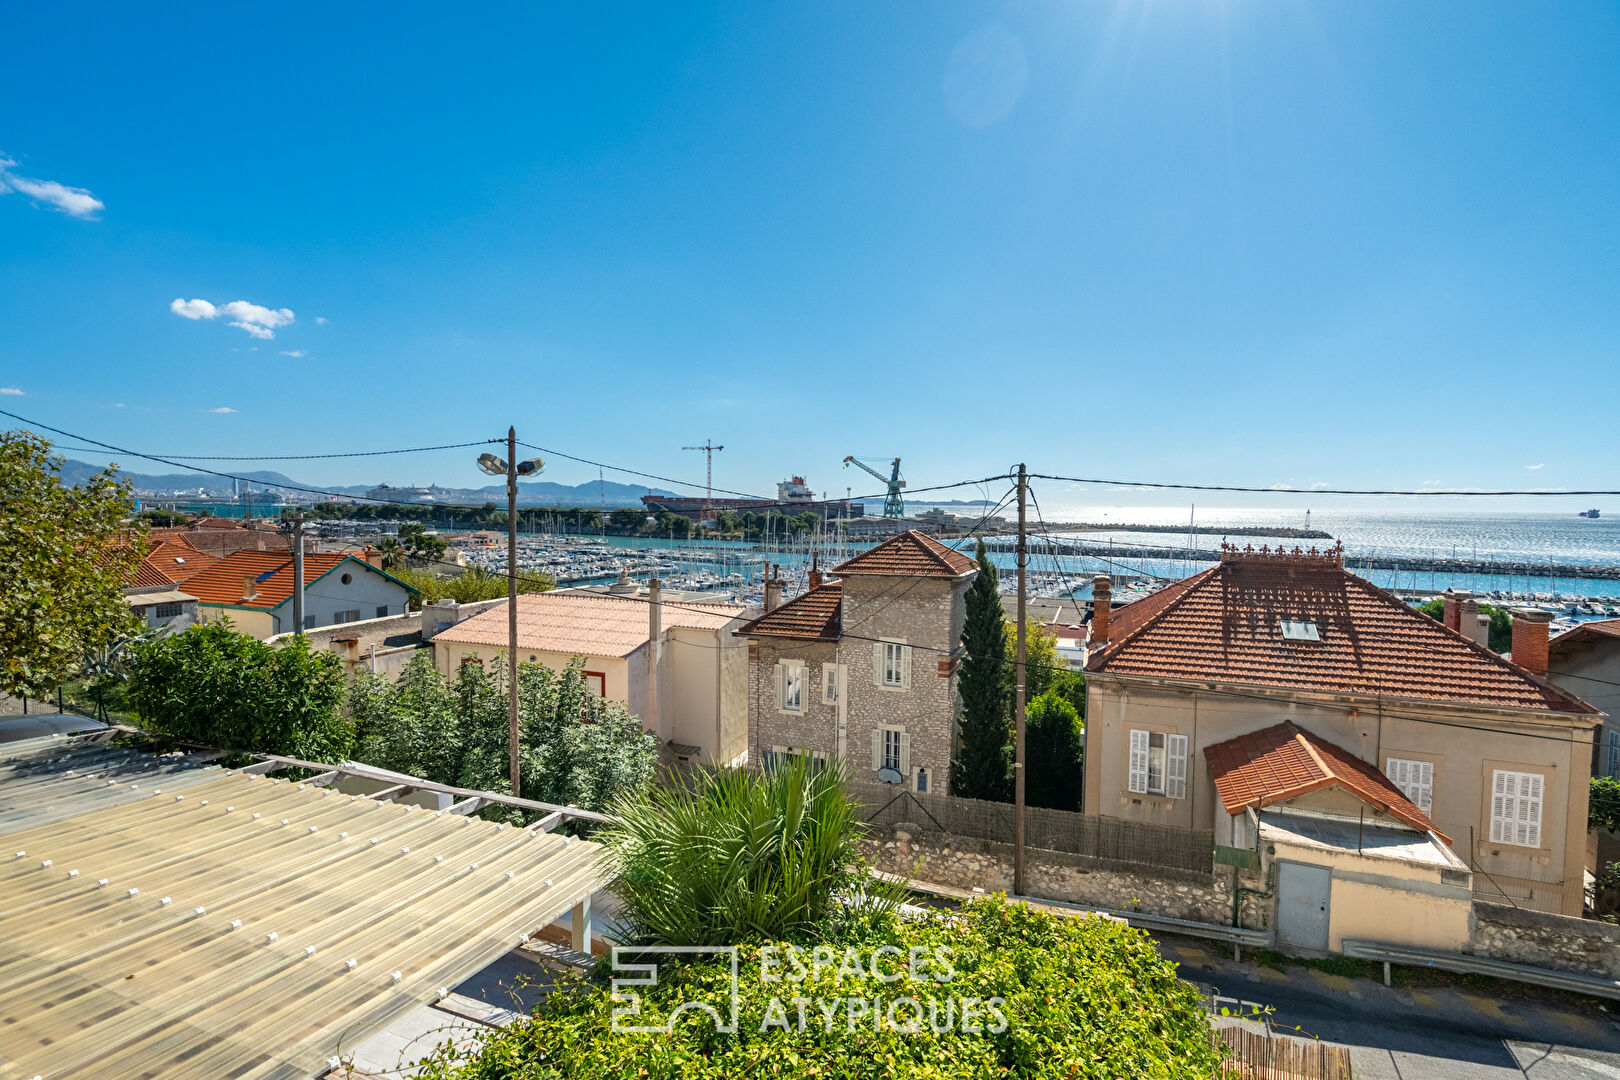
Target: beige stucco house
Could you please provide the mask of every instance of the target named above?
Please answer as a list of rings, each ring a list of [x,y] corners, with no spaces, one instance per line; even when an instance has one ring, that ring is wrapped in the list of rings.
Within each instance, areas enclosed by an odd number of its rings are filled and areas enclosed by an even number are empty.
[[[1440,837],[1440,851],[1422,854],[1455,890],[1465,869],[1474,896],[1575,916],[1581,913],[1586,811],[1593,735],[1601,716],[1593,706],[1547,680],[1547,615],[1528,611],[1515,615],[1514,664],[1342,568],[1341,552],[1226,548],[1217,566],[1112,612],[1108,579],[1099,577],[1089,663],[1084,809],[1087,814],[1209,831],[1222,848],[1254,847],[1268,811]],[[1222,798],[1210,748],[1284,724],[1365,767],[1361,787],[1254,770],[1262,810]],[[1343,852],[1294,861],[1316,871],[1278,879],[1278,912],[1305,890],[1322,894],[1322,916],[1334,915]],[[1423,816],[1409,821],[1392,814],[1393,792]]]
[[[965,612],[965,592],[977,569],[973,560],[918,531],[905,531],[835,567],[828,582],[812,571],[808,591],[777,606],[773,587],[767,589],[767,612],[736,630],[749,649],[748,721],[750,761],[769,768],[780,754],[801,753],[816,758],[842,757],[856,779],[887,782],[923,792],[948,793],[957,714],[956,672]]]
[[[747,744],[747,649],[732,633],[750,609],[728,604],[665,602],[656,578],[645,597],[568,591],[527,594],[518,597],[518,660],[562,670],[577,656],[582,657],[588,681],[600,695],[622,702],[660,740],[669,761],[729,765],[744,761]],[[448,675],[468,659],[493,664],[505,662],[510,628],[504,601],[471,618],[439,631],[431,638],[436,667]]]

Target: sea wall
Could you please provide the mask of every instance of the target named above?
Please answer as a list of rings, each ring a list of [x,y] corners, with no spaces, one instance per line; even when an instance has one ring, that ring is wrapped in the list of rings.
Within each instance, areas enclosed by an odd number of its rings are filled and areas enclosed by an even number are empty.
[[[1620,926],[1612,924],[1477,901],[1473,904],[1474,922],[1470,943],[1471,953],[1494,959],[1620,980]]]
[[[1232,881],[1230,869],[1209,873],[1127,864],[1046,850],[1025,848],[1025,892],[1029,896],[1112,910],[1132,911],[1213,924],[1231,923]],[[875,830],[864,846],[868,861],[880,871],[962,889],[980,889],[987,893],[1013,890],[1013,846],[995,841],[961,837],[902,824]]]

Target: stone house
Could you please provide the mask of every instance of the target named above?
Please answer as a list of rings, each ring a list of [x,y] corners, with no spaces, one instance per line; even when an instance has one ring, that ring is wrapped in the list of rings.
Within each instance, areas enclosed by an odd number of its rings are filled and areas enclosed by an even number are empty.
[[[1409,896],[1478,897],[1571,916],[1581,914],[1587,796],[1598,709],[1547,680],[1548,616],[1532,610],[1515,611],[1513,664],[1460,631],[1460,605],[1449,597],[1446,622],[1437,622],[1342,568],[1342,552],[1226,548],[1218,566],[1112,611],[1108,578],[1098,578],[1088,673],[1084,813],[1211,832],[1218,850],[1319,849],[1278,876],[1277,912],[1296,907],[1311,924],[1294,946],[1326,948],[1341,882],[1427,877]],[[1396,834],[1386,839],[1407,870],[1367,865],[1363,841],[1369,826]],[[1380,905],[1385,941],[1412,933],[1423,916],[1386,898]]]
[[[836,755],[847,762],[854,777],[898,784],[920,792],[948,793],[958,710],[956,677],[965,612],[965,592],[976,571],[975,561],[916,530],[903,532],[831,569],[832,582],[812,570],[809,590],[784,604],[776,604],[779,583],[767,587],[766,612],[735,631],[748,640],[749,672],[748,723],[750,761],[769,769],[781,754],[802,753],[823,761]]]

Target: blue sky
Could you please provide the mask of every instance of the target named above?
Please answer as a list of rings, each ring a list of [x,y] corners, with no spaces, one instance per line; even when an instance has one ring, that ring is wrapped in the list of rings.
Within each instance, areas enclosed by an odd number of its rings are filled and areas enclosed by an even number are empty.
[[[1262,485],[1615,487],[1606,416],[1620,389],[1620,7],[1610,4],[1135,2],[732,5],[305,6],[247,7],[12,6],[0,42],[0,385],[0,407],[140,450],[248,454],[409,446],[505,433],[585,456],[701,479],[702,457],[678,448],[714,437],[717,485],[761,492],[794,471],[818,489],[868,488],[838,465],[845,454],[903,457],[913,486],[997,473],[1021,458],[1043,473]],[[303,463],[282,470],[316,482],[479,482],[463,452],[378,463]],[[594,480],[594,470],[555,461],[549,480]]]

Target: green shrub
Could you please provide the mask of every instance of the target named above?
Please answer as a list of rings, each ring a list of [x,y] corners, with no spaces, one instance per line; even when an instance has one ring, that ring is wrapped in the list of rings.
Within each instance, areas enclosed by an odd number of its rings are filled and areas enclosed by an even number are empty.
[[[780,939],[812,932],[828,923],[835,893],[865,891],[856,845],[861,831],[857,807],[846,791],[844,767],[836,761],[819,769],[797,754],[766,775],[748,770],[707,770],[690,777],[676,775],[670,788],[643,791],[616,800],[609,809],[619,822],[598,837],[609,848],[615,893],[623,905],[619,915],[639,942],[675,945],[709,945]]]
[[[1026,710],[1026,757],[1027,763],[1026,800],[1029,805],[1071,811],[1080,811],[1083,782],[1083,730],[1078,713],[1070,702],[1054,688],[1028,703]]]
[[[387,572],[416,591],[410,598],[410,610],[419,610],[424,603],[444,599],[465,603],[503,598],[509,595],[508,575],[473,567],[455,576],[441,577],[427,569],[395,564]],[[523,594],[549,591],[555,587],[555,578],[541,571],[520,570],[518,577],[518,593]]]
[[[148,731],[221,748],[279,754],[325,763],[341,761],[352,752],[353,726],[338,712],[344,696],[344,677],[339,659],[332,653],[311,651],[306,640],[295,637],[279,649],[233,630],[227,620],[193,627],[177,635],[138,643],[131,648],[124,697]]]
[[[1620,830],[1620,779],[1609,777],[1593,777],[1590,781],[1589,804],[1589,831]]]
[[[855,1080],[973,1080],[990,1077],[1187,1079],[1219,1075],[1221,1059],[1197,993],[1141,932],[1106,918],[1067,918],[994,898],[976,902],[959,914],[908,921],[889,913],[866,918],[826,954],[834,963],[816,972],[812,953],[802,982],[761,980],[762,955],[782,962],[775,972],[797,974],[780,946],[744,948],[740,960],[738,1031],[720,1035],[709,1017],[692,1010],[678,1018],[673,1034],[620,1033],[613,1029],[614,1002],[605,963],[590,978],[564,981],[532,1018],[488,1035],[481,1046],[461,1052],[442,1048],[424,1075],[453,1080],[701,1080],[748,1077],[834,1077]],[[704,999],[728,1006],[730,961],[705,959],[676,966],[654,955],[660,966],[656,986],[641,987],[640,1022],[662,1022],[679,1002]],[[921,956],[920,981],[910,979],[911,948]],[[895,948],[876,961],[885,982],[872,977],[874,949]],[[846,963],[851,948],[863,971],[857,976]],[[975,1001],[976,1020],[967,1018],[961,1003]],[[806,1002],[802,1029],[797,999]]]

